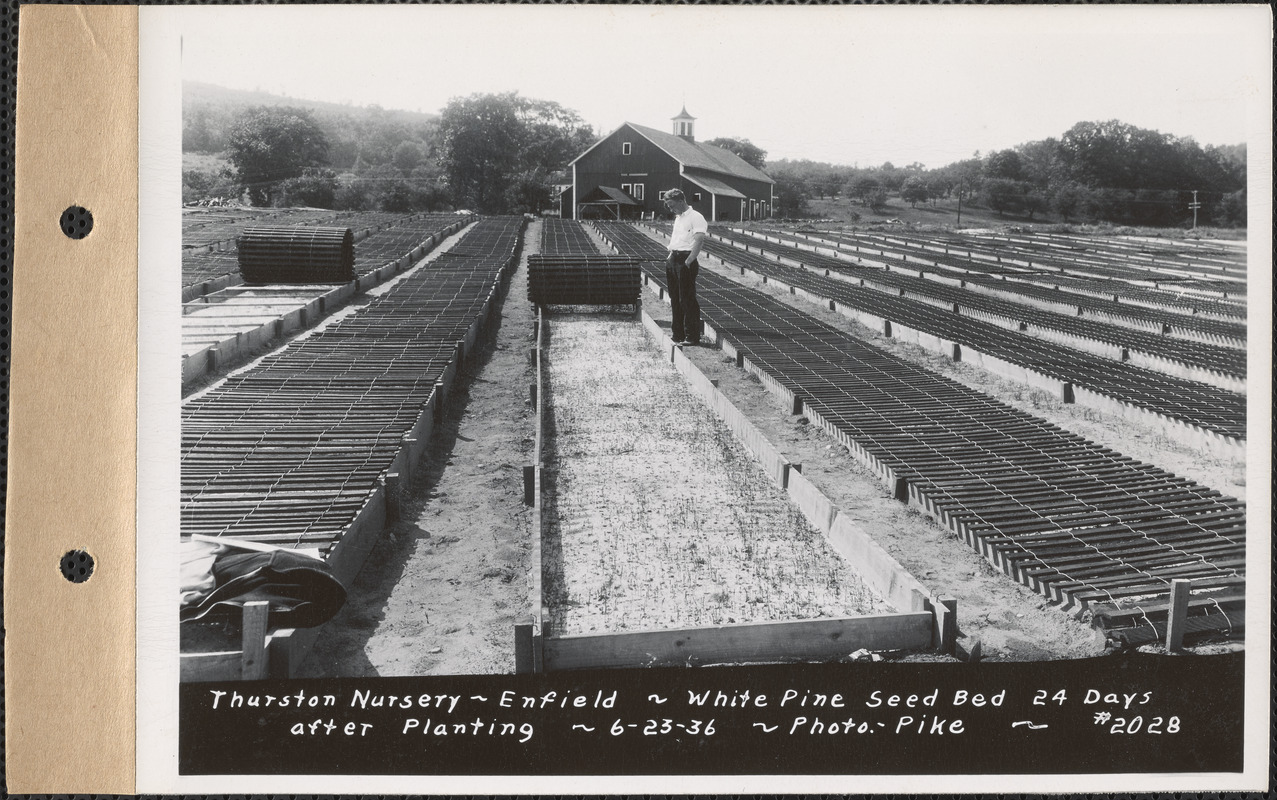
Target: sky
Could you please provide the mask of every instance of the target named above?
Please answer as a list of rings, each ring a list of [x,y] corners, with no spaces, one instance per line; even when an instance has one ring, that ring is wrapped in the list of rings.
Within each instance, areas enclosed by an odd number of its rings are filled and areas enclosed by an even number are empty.
[[[324,101],[438,113],[451,98],[477,93],[512,91],[568,106],[602,134],[628,121],[664,130],[684,105],[695,118],[698,141],[723,136],[749,139],[774,158],[805,159],[860,166],[919,163],[933,167],[1029,141],[1060,136],[1077,122],[1114,119],[1207,144],[1233,144],[1271,133],[1267,111],[1271,89],[1271,16],[1266,6],[721,6],[467,6],[193,6],[180,9],[182,79]]]

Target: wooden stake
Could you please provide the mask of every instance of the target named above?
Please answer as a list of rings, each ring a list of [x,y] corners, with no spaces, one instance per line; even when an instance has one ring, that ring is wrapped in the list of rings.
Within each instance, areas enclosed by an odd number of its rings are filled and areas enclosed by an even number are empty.
[[[435,423],[442,422],[444,416],[444,397],[445,387],[442,381],[436,381],[434,394],[435,402],[433,413]]]
[[[533,625],[531,621],[525,621],[514,625],[515,649],[515,674],[528,674],[533,672]]]
[[[949,596],[943,596],[938,598],[943,609],[940,624],[940,637],[939,648],[942,653],[950,654],[954,652],[957,636],[957,599]]]
[[[268,649],[268,677],[272,679],[287,679],[293,677],[292,660],[293,637],[297,629],[283,629],[276,632],[271,638]]]
[[[529,506],[534,505],[535,500],[536,469],[535,465],[524,465],[523,470],[524,503]]]
[[[250,601],[243,606],[242,633],[242,652],[241,663],[243,680],[264,679],[267,675],[268,662],[265,649],[267,626],[269,611],[269,603],[265,601]]]
[[[894,499],[907,504],[909,499],[908,486],[907,480],[901,477],[896,477],[894,481],[893,495]]]
[[[388,524],[397,521],[401,518],[401,480],[399,474],[393,472],[386,475],[384,488],[386,500],[386,515]]]
[[[1166,644],[1168,651],[1176,651],[1182,649],[1191,584],[1191,580],[1185,579],[1175,579],[1172,581],[1166,638]]]

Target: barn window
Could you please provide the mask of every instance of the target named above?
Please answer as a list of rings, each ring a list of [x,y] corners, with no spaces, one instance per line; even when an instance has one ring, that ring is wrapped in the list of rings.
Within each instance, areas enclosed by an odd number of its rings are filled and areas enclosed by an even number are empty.
[[[622,155],[630,155],[632,148],[632,142],[623,142],[622,147]]]
[[[637,183],[633,185],[632,196],[637,200],[644,200],[645,188],[645,184]]]
[[[627,194],[631,192],[632,185],[627,183],[622,183],[620,187],[622,191],[627,193]]]
[[[702,196],[700,192],[695,192],[697,193],[693,193],[693,199],[695,202],[699,202],[702,200]]]

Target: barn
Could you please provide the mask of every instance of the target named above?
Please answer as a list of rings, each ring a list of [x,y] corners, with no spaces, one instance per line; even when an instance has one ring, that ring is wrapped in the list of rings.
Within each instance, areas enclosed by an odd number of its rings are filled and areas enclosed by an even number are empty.
[[[723,148],[697,142],[694,135],[694,118],[684,109],[673,119],[673,131],[668,133],[628,122],[604,137],[571,162],[572,184],[562,195],[562,216],[566,218],[626,219],[664,215],[663,191],[676,187],[682,189],[692,206],[710,220],[738,221],[770,217],[774,203],[774,180],[735,154]]]

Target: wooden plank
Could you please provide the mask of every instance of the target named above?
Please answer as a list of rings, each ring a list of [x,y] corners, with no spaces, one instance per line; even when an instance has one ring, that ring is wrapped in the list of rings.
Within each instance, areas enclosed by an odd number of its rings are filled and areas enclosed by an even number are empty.
[[[250,601],[243,606],[241,667],[240,672],[243,680],[254,680],[263,679],[267,676],[268,664],[266,645],[267,626],[269,613],[269,603],[265,601]]]
[[[1173,579],[1170,597],[1170,607],[1166,635],[1166,646],[1169,651],[1175,651],[1182,648],[1187,617],[1187,611],[1191,585],[1191,580],[1185,579]]]
[[[534,463],[530,474],[532,515],[531,526],[532,549],[529,554],[531,619],[527,632],[529,651],[526,655],[527,672],[539,673],[544,671],[542,649],[543,630],[545,615],[543,556],[543,539],[545,527],[544,469],[542,459],[547,408],[545,404],[546,366],[542,357],[548,335],[547,322],[543,307],[538,306],[536,320],[536,348],[538,353],[535,365],[537,396],[535,406],[535,430]]]
[[[913,610],[910,605],[913,591],[918,591],[927,596],[926,589],[904,567],[870,536],[858,527],[849,516],[839,514],[835,518],[828,536],[829,542],[840,555],[858,572],[868,585],[900,610]]]
[[[813,484],[797,470],[790,470],[786,480],[786,492],[815,528],[828,537],[835,521],[837,510],[830,500]]]
[[[242,651],[219,651],[209,653],[183,654],[180,659],[180,682],[186,682],[236,680],[240,678],[242,665]]]
[[[359,512],[328,555],[327,562],[335,577],[345,586],[351,586],[385,526],[386,514],[385,493],[383,487],[377,487],[370,495]]]
[[[674,665],[829,660],[844,657],[858,649],[879,650],[923,649],[932,646],[932,613],[913,613],[767,623],[727,625],[692,629],[677,629],[548,638],[544,639],[544,662],[546,670]]]

